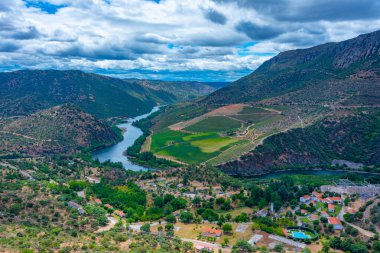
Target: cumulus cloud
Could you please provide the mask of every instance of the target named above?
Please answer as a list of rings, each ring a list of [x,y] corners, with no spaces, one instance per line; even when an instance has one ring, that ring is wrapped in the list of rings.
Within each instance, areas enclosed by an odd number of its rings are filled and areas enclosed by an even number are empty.
[[[380,27],[380,3],[376,0],[254,0],[111,0],[0,0],[0,62],[1,70],[13,70],[21,68],[42,68],[77,69],[123,77],[215,81],[234,80],[254,70],[264,61],[284,50],[308,47],[327,42],[348,39],[362,33],[374,31]]]
[[[219,24],[224,25],[227,21],[227,20],[226,16],[219,12],[213,9],[208,9],[205,13],[205,17],[211,21],[217,24]]]

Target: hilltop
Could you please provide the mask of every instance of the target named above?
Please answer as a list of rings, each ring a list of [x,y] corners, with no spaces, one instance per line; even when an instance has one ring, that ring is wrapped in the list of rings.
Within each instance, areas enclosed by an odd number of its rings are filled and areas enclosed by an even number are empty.
[[[334,159],[344,159],[361,163],[368,166],[378,166],[379,146],[375,144],[379,141],[378,115],[380,104],[380,31],[362,35],[346,41],[329,43],[306,49],[301,49],[283,52],[264,63],[253,73],[192,103],[177,105],[167,108],[164,114],[160,115],[153,126],[148,149],[157,156],[190,164],[203,163],[216,166],[231,174],[259,174],[274,169],[282,169],[291,166],[299,168],[325,166],[330,166]]]
[[[84,112],[76,107],[71,105],[61,105],[29,115],[29,116],[12,119],[1,120],[0,125],[1,147],[4,152],[13,152],[32,155],[59,153],[74,153],[83,148],[103,146],[112,144],[117,142],[119,138],[118,134],[112,130],[110,126],[106,125],[98,120],[93,116]]]
[[[12,72],[0,73],[0,116],[23,116],[58,105],[68,103],[74,104],[86,112],[91,114],[99,118],[118,117],[118,116],[129,117],[137,116],[148,112],[155,106],[159,104],[169,104],[187,99],[194,98],[206,95],[215,90],[212,86],[200,83],[195,86],[182,82],[163,82],[163,86],[157,81],[125,80],[94,74],[77,71],[39,70],[23,70]],[[169,89],[165,85],[170,85]],[[172,92],[175,87],[176,92]],[[182,89],[185,94],[180,92]]]
[[[265,100],[269,103],[303,104],[307,105],[314,104],[354,104],[371,105],[380,103],[380,30],[372,33],[361,35],[355,38],[341,42],[325,44],[306,49],[300,49],[283,52],[262,64],[258,69],[251,74],[238,80],[230,85],[215,92],[206,97],[201,103],[208,104],[252,103]]]

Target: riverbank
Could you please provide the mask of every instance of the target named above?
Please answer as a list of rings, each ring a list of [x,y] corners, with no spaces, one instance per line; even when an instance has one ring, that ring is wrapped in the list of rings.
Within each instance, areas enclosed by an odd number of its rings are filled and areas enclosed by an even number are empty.
[[[157,106],[152,109],[150,113],[138,116],[134,118],[127,119],[127,120],[117,125],[119,130],[122,134],[122,140],[118,143],[109,147],[98,149],[92,153],[92,157],[100,162],[104,162],[108,160],[112,162],[118,162],[122,163],[123,167],[128,170],[139,171],[145,171],[149,170],[149,168],[135,164],[129,157],[124,155],[125,150],[132,146],[139,137],[143,135],[143,131],[134,125],[133,123],[145,118],[158,111],[160,106]],[[125,131],[121,130],[125,128]]]

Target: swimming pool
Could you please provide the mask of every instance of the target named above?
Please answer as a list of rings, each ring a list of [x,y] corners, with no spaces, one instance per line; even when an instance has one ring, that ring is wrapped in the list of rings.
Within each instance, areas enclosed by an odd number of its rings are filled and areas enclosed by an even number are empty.
[[[293,238],[302,239],[309,239],[310,237],[311,236],[307,235],[303,232],[299,231],[293,231],[292,234]]]

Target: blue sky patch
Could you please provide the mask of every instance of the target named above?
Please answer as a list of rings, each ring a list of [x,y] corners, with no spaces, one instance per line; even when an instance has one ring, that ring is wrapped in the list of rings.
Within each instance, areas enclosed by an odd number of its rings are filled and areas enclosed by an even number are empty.
[[[56,5],[46,2],[42,1],[24,0],[23,0],[26,6],[26,7],[31,8],[29,7],[41,9],[41,11],[45,12],[49,14],[55,14],[58,10],[62,8],[67,7],[67,5]]]

